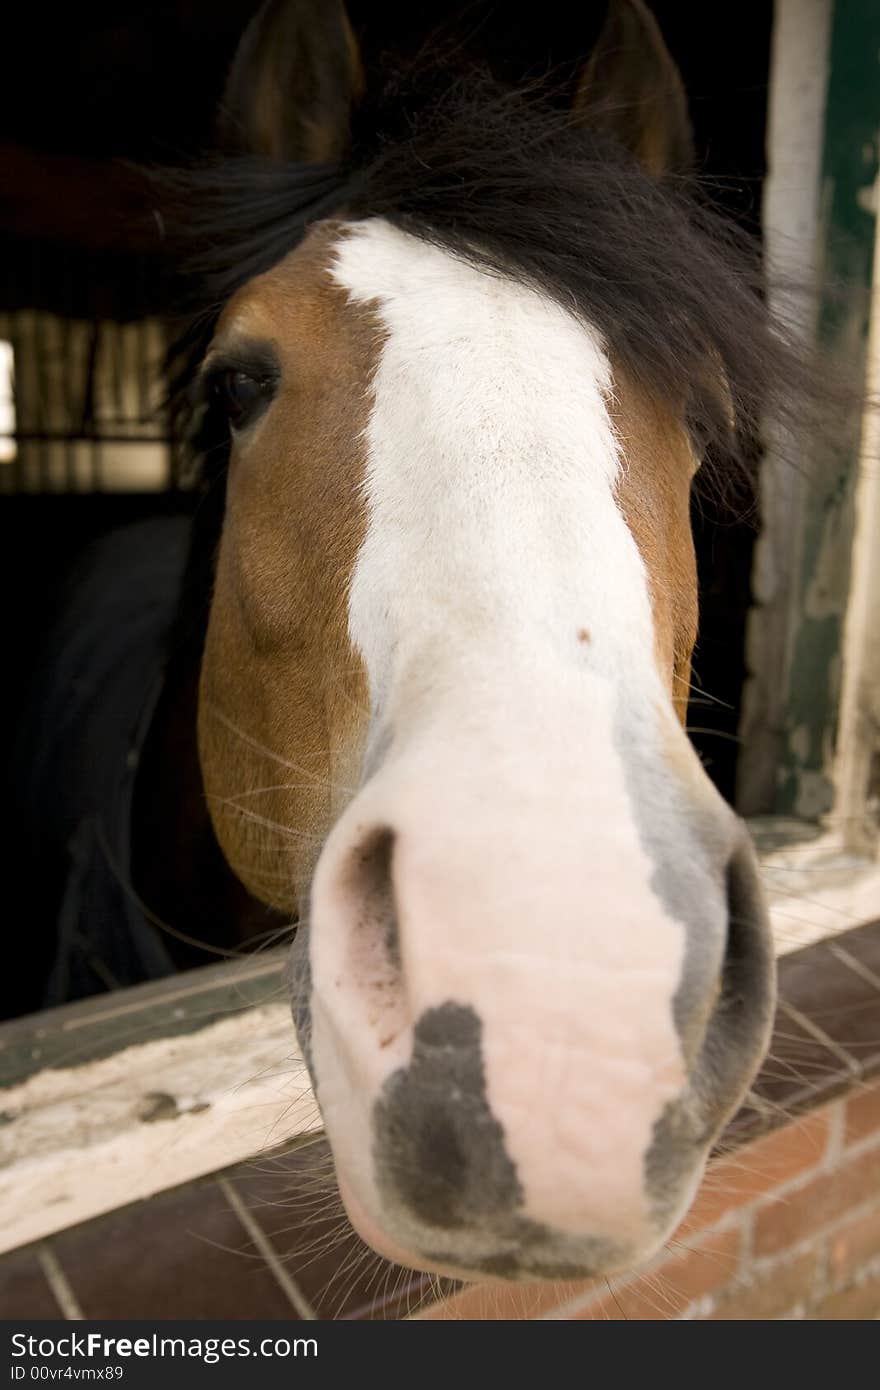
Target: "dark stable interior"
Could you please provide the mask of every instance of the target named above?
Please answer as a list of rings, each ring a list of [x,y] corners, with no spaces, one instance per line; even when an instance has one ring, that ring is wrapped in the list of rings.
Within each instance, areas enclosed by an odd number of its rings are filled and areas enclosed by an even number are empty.
[[[130,319],[174,310],[173,276],[163,262],[153,226],[138,208],[127,224],[124,182],[115,159],[174,164],[211,145],[215,107],[240,33],[257,6],[253,0],[170,0],[162,5],[86,0],[76,7],[16,7],[7,20],[6,51],[10,57],[0,89],[0,166],[8,162],[0,208],[0,313],[32,307],[84,318]],[[672,0],[654,0],[653,8],[687,86],[701,172],[717,204],[757,232],[765,157],[764,141],[772,6],[768,0],[743,0],[734,14]],[[162,494],[10,494],[0,497],[0,570],[6,675],[0,687],[4,727],[13,740],[34,659],[72,562],[92,539],[125,522],[192,508],[192,496],[173,490]],[[744,675],[743,648],[755,523],[750,500],[741,487],[726,498],[698,497],[692,508],[701,586],[701,629],[694,665],[695,691],[689,718],[695,744],[722,793],[732,798],[735,783],[738,725]],[[421,48],[437,28],[450,28],[503,78],[515,82],[547,72],[574,73],[597,33],[605,10],[601,0],[581,6],[562,0],[451,4],[446,0],[348,0],[367,68],[384,50]],[[39,941],[55,928],[32,909],[39,898],[15,877],[16,809],[5,794],[7,863],[7,998],[0,1002],[0,1016],[29,1012],[39,1003]]]

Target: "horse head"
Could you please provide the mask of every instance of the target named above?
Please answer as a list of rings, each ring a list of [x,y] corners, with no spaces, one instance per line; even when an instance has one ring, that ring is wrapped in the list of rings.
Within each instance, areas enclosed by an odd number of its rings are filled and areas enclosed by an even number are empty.
[[[607,1273],[653,1254],[687,1209],[718,1131],[741,1100],[765,1048],[773,1002],[772,951],[748,832],[712,786],[683,729],[698,602],[688,503],[704,426],[723,433],[772,360],[764,311],[664,182],[687,158],[690,137],[681,82],[653,20],[638,0],[615,2],[565,120],[500,97],[468,105],[459,91],[363,155],[356,129],[364,76],[342,6],[278,1],[263,8],[244,40],[225,99],[227,129],[273,173],[237,219],[242,247],[257,241],[270,185],[320,189],[297,237],[228,299],[200,373],[206,399],[224,412],[232,432],[226,508],[201,677],[200,757],[216,833],[229,862],[252,892],[300,920],[290,965],[295,1015],[351,1221],[376,1249],[412,1266],[522,1279]],[[338,196],[327,196],[330,165],[338,171]]]

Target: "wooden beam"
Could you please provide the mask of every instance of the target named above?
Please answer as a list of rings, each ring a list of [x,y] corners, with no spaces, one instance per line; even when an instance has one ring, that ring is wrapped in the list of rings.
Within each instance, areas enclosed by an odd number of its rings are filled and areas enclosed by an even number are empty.
[[[7,142],[0,142],[0,232],[22,238],[53,242],[91,251],[161,255],[165,248],[164,228],[157,210],[157,202],[146,175],[124,162],[50,153]]]

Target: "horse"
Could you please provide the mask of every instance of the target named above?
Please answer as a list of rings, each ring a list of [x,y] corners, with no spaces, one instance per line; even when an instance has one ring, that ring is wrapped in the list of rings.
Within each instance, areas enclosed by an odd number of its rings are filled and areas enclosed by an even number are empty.
[[[343,4],[330,0],[267,0],[241,41],[222,104],[227,156],[190,174],[191,224],[210,313],[198,321],[186,403],[211,479],[182,586],[204,618],[183,627],[143,742],[135,798],[133,880],[161,882],[153,908],[165,917],[209,890],[218,941],[244,941],[294,921],[288,978],[295,1021],[350,1221],[371,1247],[399,1264],[464,1278],[553,1279],[605,1275],[649,1259],[688,1210],[715,1139],[744,1096],[766,1050],[774,1006],[774,956],[749,833],[712,785],[684,730],[698,603],[688,500],[707,454],[736,464],[766,413],[793,401],[799,364],[762,304],[754,261],[736,233],[688,192],[691,134],[681,77],[643,0],[615,0],[565,109],[438,63],[369,90]],[[170,869],[172,844],[193,846],[186,885]]]

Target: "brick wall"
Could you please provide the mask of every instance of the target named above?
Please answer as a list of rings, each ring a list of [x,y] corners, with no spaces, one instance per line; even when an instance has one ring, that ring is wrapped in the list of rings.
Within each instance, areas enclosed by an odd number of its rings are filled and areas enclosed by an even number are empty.
[[[856,1086],[838,1099],[790,1122],[712,1164],[692,1210],[663,1255],[637,1274],[597,1283],[521,1286],[471,1286],[419,1314],[423,1318],[476,1319],[753,1319],[800,1318],[864,1320],[880,1317],[880,1083]]]

